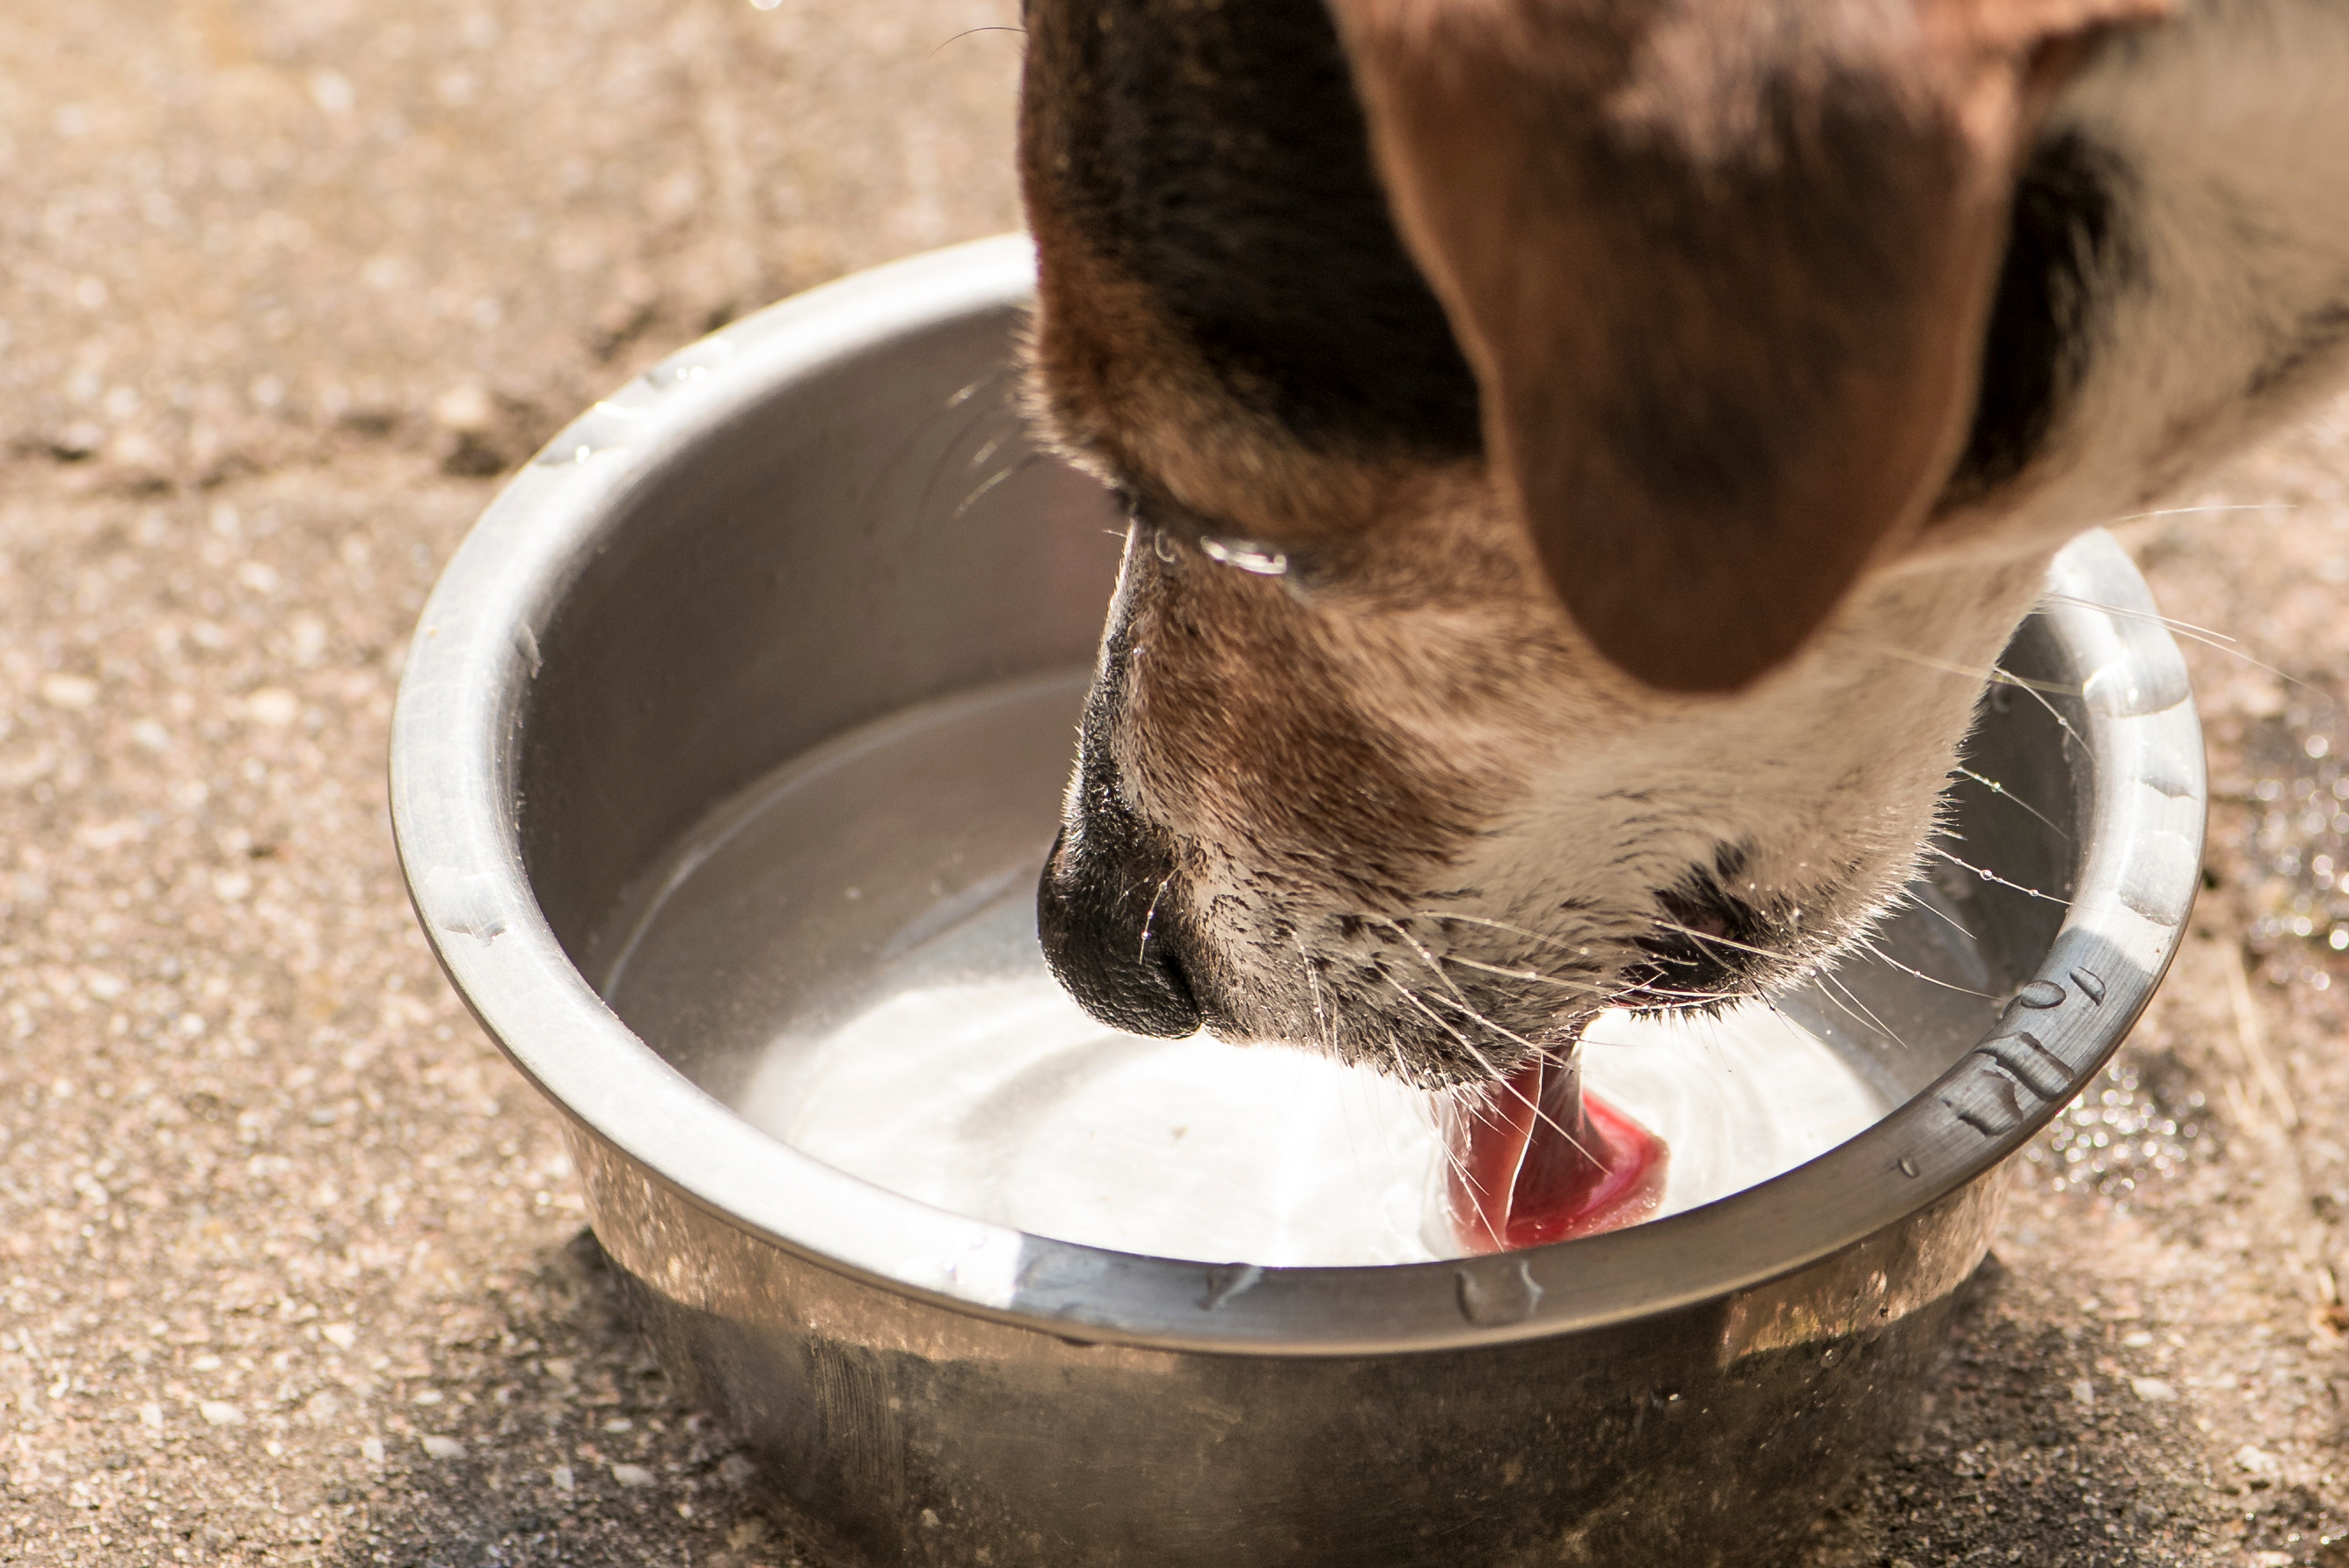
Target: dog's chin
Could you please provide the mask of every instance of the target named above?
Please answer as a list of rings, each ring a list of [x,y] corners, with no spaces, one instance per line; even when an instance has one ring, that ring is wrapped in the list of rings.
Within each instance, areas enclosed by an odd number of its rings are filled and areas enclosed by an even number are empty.
[[[1741,898],[1707,868],[1657,893],[1647,907],[1537,926],[1522,919],[1433,897],[1413,911],[1381,916],[1356,912],[1276,914],[1262,934],[1215,935],[1188,922],[1180,961],[1200,1026],[1227,1043],[1283,1045],[1313,1051],[1430,1089],[1492,1080],[1516,1071],[1537,1054],[1563,1054],[1599,1013],[1619,1007],[1644,1014],[1709,1014],[1785,986],[1866,928],[1866,910],[1846,913],[1820,889],[1807,910],[1792,900]]]

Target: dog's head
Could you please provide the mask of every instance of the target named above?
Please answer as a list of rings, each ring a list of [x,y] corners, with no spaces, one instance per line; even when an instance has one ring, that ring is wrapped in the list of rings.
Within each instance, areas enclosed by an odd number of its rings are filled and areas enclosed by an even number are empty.
[[[2134,0],[1031,0],[1021,158],[1041,274],[1035,368],[1045,420],[1065,447],[1127,496],[1134,521],[1040,919],[1055,970],[1104,1019],[1140,1031],[1308,1041],[1429,1083],[1489,1076],[1610,1005],[1678,1006],[1753,988],[1825,954],[1883,906],[1909,872],[1988,662],[2033,595],[2048,542],[2003,540],[1996,522],[2060,411],[2064,349],[2044,277],[2014,278],[2013,199],[2048,98],[2099,28],[2156,9]]]

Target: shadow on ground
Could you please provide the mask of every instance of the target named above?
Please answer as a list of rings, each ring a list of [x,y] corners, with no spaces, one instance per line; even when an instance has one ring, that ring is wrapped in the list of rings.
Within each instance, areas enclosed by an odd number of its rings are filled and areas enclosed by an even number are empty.
[[[2238,1563],[2215,1506],[2203,1443],[2171,1402],[2113,1389],[2100,1333],[2057,1322],[2049,1308],[2071,1309],[2045,1282],[2019,1278],[1994,1254],[1971,1282],[1951,1334],[1949,1356],[1927,1398],[1919,1429],[1900,1450],[1871,1469],[1842,1510],[1826,1522],[1806,1568],[2025,1563],[2048,1568],[2117,1568],[2120,1564]],[[2314,1500],[2274,1498],[2261,1511],[2264,1536],[2295,1531],[2314,1538]]]
[[[502,1303],[508,1320],[495,1340],[467,1347],[445,1369],[478,1392],[456,1418],[430,1422],[431,1433],[390,1436],[377,1483],[340,1500],[347,1513],[340,1563],[407,1568],[516,1568],[558,1564],[586,1568],[639,1568],[653,1562],[714,1565],[792,1564],[802,1554],[749,1504],[742,1484],[751,1473],[711,1418],[681,1405],[629,1317],[622,1281],[590,1232],[582,1230],[569,1244],[545,1256],[527,1284]]]

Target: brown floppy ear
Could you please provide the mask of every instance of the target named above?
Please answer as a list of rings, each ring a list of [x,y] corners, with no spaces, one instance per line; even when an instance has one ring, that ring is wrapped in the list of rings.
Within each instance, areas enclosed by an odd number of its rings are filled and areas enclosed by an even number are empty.
[[[1895,552],[1920,526],[1960,452],[1975,401],[1982,339],[2005,242],[2014,174],[2044,101],[2096,29],[2163,15],[2167,0],[1332,0],[1399,230],[1443,303],[1481,385],[1487,454],[1570,615],[1605,655],[1651,686],[1694,693],[1741,688],[1795,652],[1870,562]]]

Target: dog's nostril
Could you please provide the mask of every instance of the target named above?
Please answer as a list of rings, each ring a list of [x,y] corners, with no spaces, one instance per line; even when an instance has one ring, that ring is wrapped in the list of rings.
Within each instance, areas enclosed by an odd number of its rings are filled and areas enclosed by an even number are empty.
[[[1044,955],[1057,978],[1089,1013],[1105,1024],[1135,1034],[1162,1037],[1186,1037],[1200,1026],[1201,1011],[1179,953],[1175,923],[1162,906],[1165,871],[1151,875],[1153,858],[1068,853],[1065,829],[1049,858],[1038,889],[1038,929]]]

